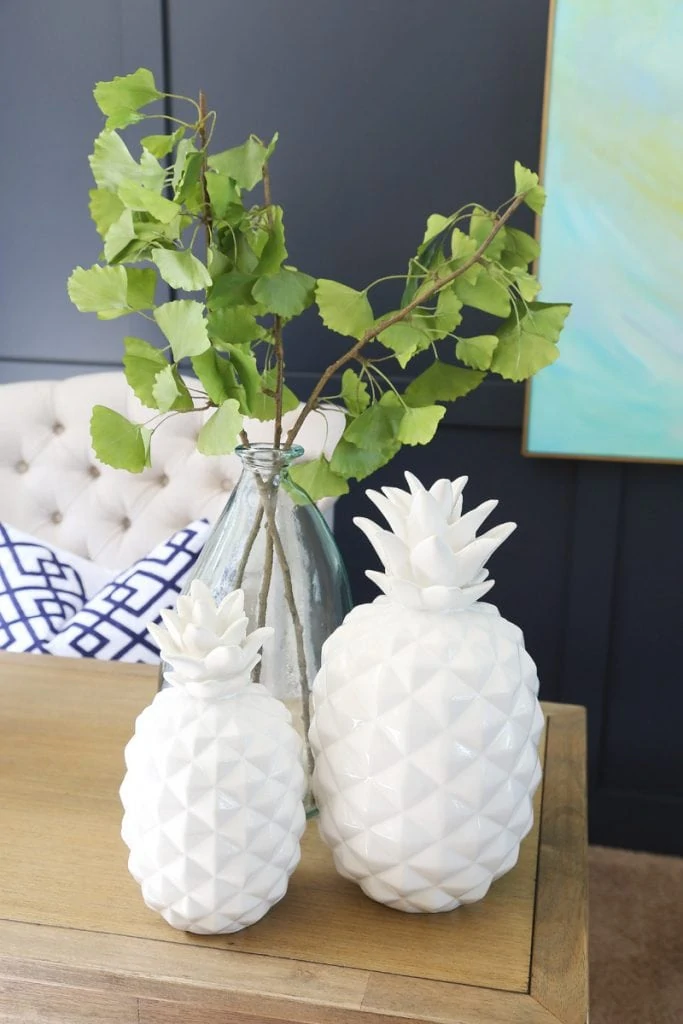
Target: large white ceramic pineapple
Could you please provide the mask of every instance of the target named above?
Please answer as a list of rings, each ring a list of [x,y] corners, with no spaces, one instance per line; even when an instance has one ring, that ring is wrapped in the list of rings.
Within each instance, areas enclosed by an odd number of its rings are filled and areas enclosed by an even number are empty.
[[[305,826],[302,744],[286,708],[261,685],[250,683],[250,673],[259,660],[261,644],[273,631],[266,627],[248,635],[242,590],[230,593],[217,608],[206,585],[195,580],[188,595],[177,599],[177,611],[162,612],[165,627],[149,626],[173,672],[166,674],[172,686],[161,691],[137,719],[135,733],[125,749],[127,772],[120,791],[125,811],[121,834],[130,850],[129,869],[142,888],[143,900],[176,928],[202,934],[232,932],[255,923],[285,894],[290,876],[300,858],[299,841]]]
[[[338,872],[358,883],[368,896],[393,908],[415,912],[445,911],[483,898],[494,880],[512,868],[518,858],[520,842],[533,825],[532,798],[541,776],[537,747],[543,724],[535,665],[525,650],[521,630],[503,618],[495,607],[479,600],[493,585],[483,565],[516,526],[506,523],[476,537],[476,531],[498,502],[490,500],[462,516],[462,492],[467,479],[439,480],[427,491],[412,474],[405,474],[410,491],[388,488],[367,494],[387,519],[391,532],[366,519],[355,520],[383,561],[385,572],[367,572],[386,595],[353,610],[323,647],[322,666],[313,686],[314,717],[310,735],[316,762],[314,781],[323,839],[331,847]]]

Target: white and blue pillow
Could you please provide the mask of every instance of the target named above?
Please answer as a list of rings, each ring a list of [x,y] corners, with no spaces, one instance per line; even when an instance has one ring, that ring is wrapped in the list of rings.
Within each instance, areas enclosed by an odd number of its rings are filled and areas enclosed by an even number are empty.
[[[148,623],[161,621],[160,611],[171,606],[182,589],[210,531],[210,524],[205,520],[197,520],[154,548],[151,553],[117,575],[75,613],[55,637],[45,645],[45,651],[56,655],[74,657],[92,657],[105,660],[154,663],[159,662],[159,649],[147,632]]]
[[[96,592],[114,576],[114,572],[41,540],[36,539],[9,525],[0,523],[0,649],[8,651],[42,653],[46,643],[76,614]]]

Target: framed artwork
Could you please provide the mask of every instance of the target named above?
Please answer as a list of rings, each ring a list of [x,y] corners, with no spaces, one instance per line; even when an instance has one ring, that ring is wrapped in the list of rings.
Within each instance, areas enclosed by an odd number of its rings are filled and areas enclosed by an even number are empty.
[[[539,269],[544,301],[568,300],[574,305],[560,341],[561,358],[529,382],[523,451],[529,455],[622,460],[683,461],[683,2],[677,0],[557,0],[551,4],[543,136],[543,182],[549,194],[540,229],[542,252]]]

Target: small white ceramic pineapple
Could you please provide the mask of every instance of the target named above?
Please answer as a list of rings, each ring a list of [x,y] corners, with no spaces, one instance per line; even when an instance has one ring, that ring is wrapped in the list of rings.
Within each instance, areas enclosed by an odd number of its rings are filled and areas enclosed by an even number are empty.
[[[125,811],[121,835],[130,850],[129,870],[141,886],[145,902],[175,928],[203,934],[237,931],[259,920],[286,892],[288,880],[300,857],[299,841],[305,827],[304,794],[301,741],[283,704],[249,678],[264,640],[273,633],[268,627],[248,634],[242,590],[230,593],[217,608],[206,585],[195,580],[188,595],[177,599],[177,611],[162,612],[165,627],[149,626],[173,672],[166,674],[172,686],[160,692],[137,719],[135,733],[125,749],[127,772],[120,791]]]
[[[314,717],[310,735],[316,761],[314,787],[320,811],[320,829],[341,874],[355,881],[375,900],[406,912],[446,911],[484,897],[492,881],[511,869],[517,861],[520,842],[533,825],[532,798],[541,776],[537,747],[543,724],[535,665],[525,650],[521,631],[502,617],[494,606],[478,601],[494,585],[483,566],[515,527],[505,523],[476,538],[476,531],[498,502],[490,500],[462,516],[462,492],[467,479],[439,480],[427,491],[412,474],[406,474],[410,492],[390,487],[368,495],[390,524],[390,533],[368,519],[356,519],[384,563],[385,573],[367,572],[387,595],[354,609],[323,647],[322,666],[313,686]]]

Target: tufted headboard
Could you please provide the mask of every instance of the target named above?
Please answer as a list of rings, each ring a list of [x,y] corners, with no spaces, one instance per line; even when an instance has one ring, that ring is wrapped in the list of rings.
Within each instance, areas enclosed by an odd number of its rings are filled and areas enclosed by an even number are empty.
[[[104,404],[142,423],[153,415],[138,402],[120,371],[76,376],[60,381],[31,381],[0,385],[0,520],[115,570],[126,567],[176,530],[199,516],[215,521],[239,477],[241,466],[238,456],[205,457],[195,450],[195,438],[208,412],[173,416],[154,436],[152,455],[154,467],[134,475],[99,464],[90,446],[89,423],[93,404]],[[333,411],[309,417],[297,440],[311,457],[332,452],[344,427],[344,415]],[[247,420],[246,428],[251,440],[269,441],[272,436],[272,424]],[[323,512],[332,508],[332,499],[320,503]],[[295,412],[285,417],[285,426],[291,425]]]

